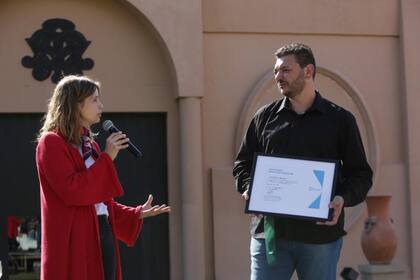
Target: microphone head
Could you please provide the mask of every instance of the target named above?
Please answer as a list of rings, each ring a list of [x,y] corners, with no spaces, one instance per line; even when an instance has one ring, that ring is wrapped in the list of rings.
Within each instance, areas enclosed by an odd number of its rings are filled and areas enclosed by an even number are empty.
[[[113,126],[114,128],[114,126],[113,122],[109,120],[105,120],[102,125],[103,129],[107,132],[109,132],[109,131]]]

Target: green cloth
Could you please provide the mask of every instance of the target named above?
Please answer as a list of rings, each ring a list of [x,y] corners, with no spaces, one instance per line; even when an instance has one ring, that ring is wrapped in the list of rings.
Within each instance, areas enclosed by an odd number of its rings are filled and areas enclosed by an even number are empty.
[[[264,228],[265,242],[266,252],[267,264],[272,265],[276,263],[276,243],[275,230],[275,226],[274,217],[270,216],[265,216],[264,219]]]

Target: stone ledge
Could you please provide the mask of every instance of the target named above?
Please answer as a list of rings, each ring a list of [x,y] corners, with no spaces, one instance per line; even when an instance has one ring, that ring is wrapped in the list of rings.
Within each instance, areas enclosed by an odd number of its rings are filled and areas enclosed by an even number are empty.
[[[361,275],[361,280],[380,280],[403,279],[405,272],[404,268],[400,265],[391,263],[391,264],[382,265],[378,264],[369,264],[359,265],[358,269]]]

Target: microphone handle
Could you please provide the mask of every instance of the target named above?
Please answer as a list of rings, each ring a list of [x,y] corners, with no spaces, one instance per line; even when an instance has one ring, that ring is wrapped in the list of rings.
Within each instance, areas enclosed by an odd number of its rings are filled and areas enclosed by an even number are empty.
[[[128,149],[135,157],[139,158],[143,156],[142,152],[130,141],[128,143]],[[116,127],[113,126],[109,128],[109,133],[115,133],[121,131],[116,128]]]
[[[141,151],[130,141],[128,143],[128,149],[132,154],[138,158],[142,157],[143,155]]]

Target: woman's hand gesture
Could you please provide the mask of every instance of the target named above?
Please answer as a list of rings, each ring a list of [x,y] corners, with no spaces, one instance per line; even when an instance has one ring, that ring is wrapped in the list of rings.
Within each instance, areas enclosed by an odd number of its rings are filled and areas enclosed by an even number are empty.
[[[140,216],[141,219],[158,215],[165,213],[172,211],[171,210],[170,206],[166,206],[165,204],[160,205],[156,205],[152,206],[153,196],[150,194],[147,201],[142,205],[142,208]]]

